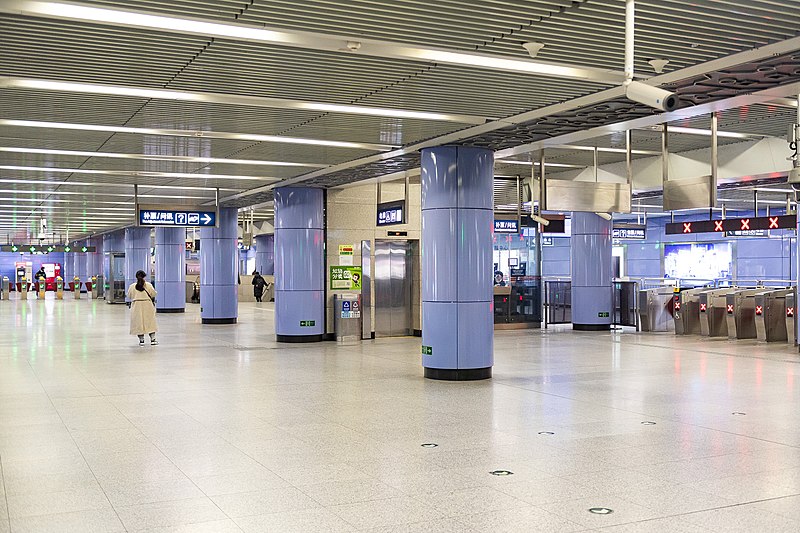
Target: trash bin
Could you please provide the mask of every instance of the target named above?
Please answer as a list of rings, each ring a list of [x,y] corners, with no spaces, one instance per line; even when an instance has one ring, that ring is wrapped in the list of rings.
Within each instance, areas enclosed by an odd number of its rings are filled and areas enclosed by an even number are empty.
[[[334,294],[334,329],[337,343],[342,344],[359,344],[361,340],[361,295],[356,293],[343,293],[341,294]]]

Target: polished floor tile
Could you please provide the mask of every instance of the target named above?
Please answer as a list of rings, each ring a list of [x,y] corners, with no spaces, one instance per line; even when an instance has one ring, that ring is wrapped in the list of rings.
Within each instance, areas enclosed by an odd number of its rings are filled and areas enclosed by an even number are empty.
[[[787,346],[633,332],[577,333],[564,328],[496,333],[494,379],[470,384],[427,381],[421,377],[418,338],[379,339],[348,347],[333,344],[281,345],[273,341],[273,304],[241,304],[239,325],[201,326],[197,305],[182,315],[159,315],[161,346],[141,349],[127,333],[127,308],[95,301],[0,301],[0,322],[18,324],[0,337],[0,533],[145,531],[152,533],[307,532],[370,531],[374,533],[545,531],[673,532],[800,531],[800,356]],[[594,506],[614,509],[610,514],[589,513]],[[509,470],[510,476],[491,476],[494,470]]]

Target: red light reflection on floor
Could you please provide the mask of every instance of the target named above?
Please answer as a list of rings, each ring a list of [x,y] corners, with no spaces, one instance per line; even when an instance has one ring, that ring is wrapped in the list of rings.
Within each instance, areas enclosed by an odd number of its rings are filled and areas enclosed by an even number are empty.
[[[726,376],[728,384],[732,384],[734,371],[734,363],[733,359],[729,357],[727,363],[727,371]]]
[[[681,373],[681,360],[680,355],[677,355],[674,360],[674,367],[676,375]]]
[[[758,387],[760,388],[762,384],[763,372],[763,360],[760,359],[756,361],[756,382]]]

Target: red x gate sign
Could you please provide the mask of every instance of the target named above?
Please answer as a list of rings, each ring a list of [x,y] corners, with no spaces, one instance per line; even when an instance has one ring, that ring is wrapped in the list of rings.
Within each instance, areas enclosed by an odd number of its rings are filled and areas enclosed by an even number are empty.
[[[683,233],[692,233],[692,227],[691,229],[692,223],[690,222],[686,223],[683,223],[684,229]]]
[[[750,219],[741,219],[741,230],[743,231],[750,230]]]
[[[761,306],[756,306],[755,310],[755,314],[760,317],[763,313],[763,307]]]
[[[714,221],[714,231],[717,232],[723,232],[724,230],[724,225],[722,220],[718,220]]]
[[[701,303],[700,306],[700,312],[706,312],[707,308],[707,304],[703,303]]]
[[[734,305],[732,304],[728,304],[727,307],[727,313],[729,314],[733,314],[734,312]]]
[[[787,307],[786,310],[786,315],[789,319],[790,318],[794,317],[794,307]]]
[[[778,229],[779,227],[779,217],[769,217],[769,229]]]

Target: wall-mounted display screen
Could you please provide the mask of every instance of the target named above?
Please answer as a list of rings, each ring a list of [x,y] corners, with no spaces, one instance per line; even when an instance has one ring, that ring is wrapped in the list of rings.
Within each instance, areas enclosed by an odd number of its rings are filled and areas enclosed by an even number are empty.
[[[405,201],[401,200],[402,201],[387,202],[378,204],[377,209],[377,226],[383,226],[399,224],[404,224],[405,220],[404,216],[405,212]]]
[[[733,264],[731,243],[683,243],[681,244],[664,244],[664,270],[666,277],[671,278],[708,280],[731,277]]]

